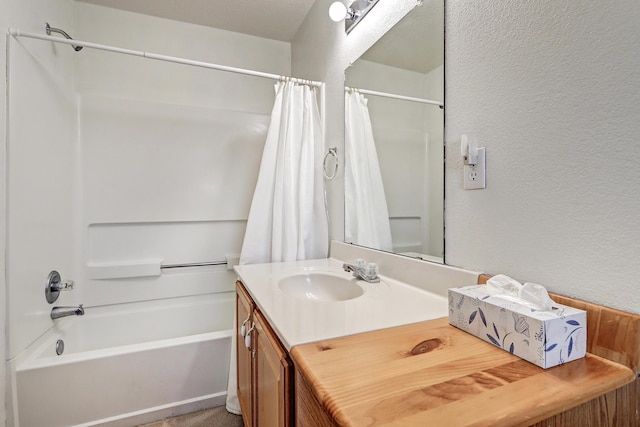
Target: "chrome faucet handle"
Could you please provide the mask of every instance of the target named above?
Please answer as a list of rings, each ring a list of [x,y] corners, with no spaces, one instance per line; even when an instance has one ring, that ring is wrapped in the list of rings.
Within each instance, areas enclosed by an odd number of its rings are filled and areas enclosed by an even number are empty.
[[[66,291],[73,290],[74,288],[74,281],[72,280],[69,280],[65,281],[61,281],[57,283],[53,283],[52,286],[52,290],[59,291]]]
[[[57,300],[61,291],[66,291],[74,289],[74,283],[72,280],[62,281],[60,275],[57,271],[53,270],[49,274],[47,281],[45,285],[45,295],[47,302],[51,304]]]
[[[375,263],[368,263],[366,267],[366,275],[369,277],[377,277],[378,275],[378,265]]]
[[[359,258],[355,260],[354,263],[355,266],[361,269],[363,269],[366,267],[367,263],[364,259],[361,259]]]
[[[367,263],[363,260],[356,260],[356,264],[343,263],[343,269],[348,272],[353,272],[353,276],[357,278],[365,281],[371,283],[376,283],[380,281],[378,274],[378,269],[377,264],[373,263]]]

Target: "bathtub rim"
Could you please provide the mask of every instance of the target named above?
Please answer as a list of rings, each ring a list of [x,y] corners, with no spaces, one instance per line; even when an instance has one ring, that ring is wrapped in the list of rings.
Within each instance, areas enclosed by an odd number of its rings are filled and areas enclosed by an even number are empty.
[[[66,358],[71,363],[71,356],[75,354],[88,354],[99,357],[100,352],[114,349],[112,355],[126,353],[125,348],[140,346],[138,351],[152,348],[160,342],[170,342],[176,339],[176,345],[186,343],[180,339],[227,331],[233,328],[233,319],[229,324],[229,328],[220,329],[210,332],[190,334],[178,337],[157,339],[140,343],[136,343],[71,353],[58,356],[39,356],[49,349],[54,349],[58,338],[72,328],[76,322],[82,322],[84,317],[71,316],[55,320],[49,328],[12,359],[8,359],[11,368],[20,369],[34,361],[34,366],[40,366],[35,361],[39,359],[50,359]],[[200,304],[205,303],[204,298],[212,299],[212,302],[218,302],[219,298],[227,299],[235,305],[235,292],[222,292],[166,298],[143,301],[137,301],[120,304],[86,307],[87,315],[94,319],[124,314],[131,312],[160,311],[164,309],[188,305],[191,299]],[[78,357],[72,361],[80,361],[85,359]]]
[[[6,378],[6,425],[18,425],[19,421],[17,394],[17,373],[30,369],[40,369],[52,366],[74,363],[104,357],[111,357],[132,352],[141,352],[160,347],[170,347],[216,339],[225,339],[234,333],[232,321],[228,328],[204,333],[198,333],[179,337],[162,339],[101,349],[64,354],[60,356],[40,356],[43,352],[54,350],[56,339],[76,322],[83,319],[78,317],[66,317],[55,321],[50,327],[13,358],[5,360]],[[107,426],[111,427],[130,426],[133,421],[138,425],[153,422],[170,416],[183,414],[203,409],[224,405],[226,400],[226,392],[218,393],[127,413],[89,423],[85,426]],[[114,309],[118,312],[161,307],[167,303],[180,305],[194,298],[201,300],[207,298],[217,299],[223,294],[233,301],[235,308],[235,292],[215,292],[176,297],[172,297],[88,307],[86,309],[99,311],[101,317]],[[84,423],[73,427],[85,427]]]
[[[56,342],[60,335],[54,334],[36,348],[31,354],[25,355],[25,359],[16,362],[14,369],[15,372],[19,372],[34,369],[39,369],[81,362],[89,360],[94,360],[132,353],[141,352],[157,348],[166,348],[178,346],[190,343],[201,342],[219,338],[231,337],[233,333],[233,328],[201,334],[190,335],[174,338],[150,341],[144,343],[123,345],[104,349],[86,351],[55,356],[38,357],[41,353],[49,348],[54,348]]]

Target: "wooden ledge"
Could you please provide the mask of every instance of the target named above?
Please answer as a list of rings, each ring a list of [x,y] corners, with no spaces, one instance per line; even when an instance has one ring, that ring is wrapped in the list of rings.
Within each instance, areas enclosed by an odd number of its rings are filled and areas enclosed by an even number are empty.
[[[333,424],[342,426],[387,425],[526,426],[540,421],[598,397],[633,381],[637,376],[629,368],[594,355],[545,370],[449,325],[447,317],[373,332],[296,346],[291,352],[297,371]]]

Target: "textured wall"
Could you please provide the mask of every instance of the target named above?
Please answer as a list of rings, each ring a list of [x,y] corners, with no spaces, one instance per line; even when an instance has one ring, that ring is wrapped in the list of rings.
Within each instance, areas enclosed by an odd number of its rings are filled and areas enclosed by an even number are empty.
[[[636,169],[640,159],[640,53],[640,32],[640,9],[636,1],[591,2],[587,1],[551,2],[541,0],[500,2],[447,0],[446,8],[446,259],[448,264],[494,273],[505,273],[520,280],[538,282],[556,292],[640,314],[640,298],[637,288],[640,246],[640,175]],[[462,160],[459,154],[460,133],[476,132],[481,146],[487,146],[487,190],[476,191],[462,190]]]

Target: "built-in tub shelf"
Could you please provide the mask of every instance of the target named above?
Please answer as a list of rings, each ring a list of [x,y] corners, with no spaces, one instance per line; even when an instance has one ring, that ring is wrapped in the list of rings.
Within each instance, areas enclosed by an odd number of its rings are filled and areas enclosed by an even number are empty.
[[[160,276],[162,260],[144,260],[142,261],[103,263],[93,263],[87,264],[87,270],[90,279],[102,280],[141,277],[147,277]]]

